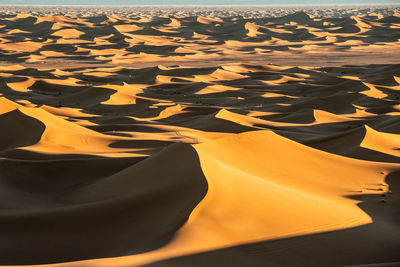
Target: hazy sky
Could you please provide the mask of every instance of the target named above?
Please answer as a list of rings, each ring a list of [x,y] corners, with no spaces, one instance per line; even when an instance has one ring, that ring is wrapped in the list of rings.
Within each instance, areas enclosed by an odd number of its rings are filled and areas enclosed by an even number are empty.
[[[400,4],[400,0],[302,0],[304,1],[298,0],[0,0],[0,4],[9,4],[42,5],[228,5],[232,4],[237,5],[276,5],[285,4],[283,5],[292,4],[298,5],[319,4],[374,4],[385,3]]]

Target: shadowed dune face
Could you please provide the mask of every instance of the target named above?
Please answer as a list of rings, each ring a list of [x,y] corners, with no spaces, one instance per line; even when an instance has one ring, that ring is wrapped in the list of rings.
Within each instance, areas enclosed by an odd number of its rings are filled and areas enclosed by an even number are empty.
[[[206,193],[207,187],[196,153],[190,146],[177,144],[150,158],[109,176],[106,174],[127,164],[115,161],[105,160],[42,161],[26,162],[15,160],[2,160],[0,178],[2,185],[1,193],[2,205],[1,209],[2,239],[0,243],[0,258],[2,264],[44,263],[76,260],[84,258],[104,257],[136,253],[156,249],[169,241],[176,230],[182,226],[193,209]],[[60,168],[74,168],[68,175],[60,175],[52,168],[45,165],[54,165]],[[13,172],[9,169],[13,167],[21,170]],[[85,166],[85,171],[77,168]],[[98,167],[95,163],[107,166]],[[22,176],[29,175],[29,179]],[[89,177],[97,174],[95,178]],[[169,160],[173,156],[173,161]]]
[[[18,110],[14,110],[1,115],[0,116],[0,125],[2,125],[0,132],[0,136],[2,140],[2,145],[0,146],[0,150],[3,151],[12,148],[32,145],[37,143],[40,139],[45,129],[45,125],[38,120],[27,116],[23,113]],[[29,129],[29,133],[25,132],[26,129]]]
[[[398,62],[400,18],[397,7],[376,9],[366,8],[289,10],[249,9],[169,9],[105,10],[101,13],[91,8],[50,10],[23,7],[0,12],[0,124],[0,265],[103,266],[117,267],[148,266],[333,266],[400,261],[398,250],[400,246],[399,202],[400,140],[400,66]],[[285,64],[266,64],[285,60]]]

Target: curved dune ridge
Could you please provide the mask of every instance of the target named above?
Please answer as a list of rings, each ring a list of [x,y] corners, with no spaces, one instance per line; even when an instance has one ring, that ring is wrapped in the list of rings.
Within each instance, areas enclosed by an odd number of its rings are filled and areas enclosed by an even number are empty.
[[[109,67],[60,70],[43,70],[13,66],[1,66],[3,75],[0,117],[1,157],[0,179],[2,186],[0,261],[2,265],[44,264],[55,263],[60,266],[141,266],[147,264],[167,264],[175,259],[191,264],[191,256],[234,248],[241,252],[238,261],[252,257],[252,252],[235,247],[325,233],[333,235],[345,229],[361,229],[351,239],[373,238],[379,233],[380,241],[358,249],[371,256],[367,259],[348,256],[340,258],[340,264],[397,261],[398,236],[400,228],[398,220],[397,172],[400,168],[398,115],[399,65],[382,65],[318,68],[239,64],[214,67],[159,66],[139,69]],[[273,244],[258,255],[264,263],[277,248]],[[292,261],[272,259],[288,266],[303,258],[294,250]],[[319,263],[336,255],[317,250],[316,255]],[[314,249],[312,241],[300,242],[302,248]],[[347,245],[339,241],[332,249],[345,249]],[[217,265],[220,259],[211,257],[206,262]],[[369,225],[373,228],[365,235],[361,230]],[[386,242],[386,249],[382,251],[380,242]],[[384,230],[390,224],[390,232]]]
[[[398,7],[366,8],[281,9],[277,8],[144,8],[61,8],[11,7],[0,11],[0,134],[0,266],[102,266],[116,267],[149,266],[156,267],[199,266],[353,266],[369,264],[400,264],[400,182],[400,72],[399,57],[400,23]]]

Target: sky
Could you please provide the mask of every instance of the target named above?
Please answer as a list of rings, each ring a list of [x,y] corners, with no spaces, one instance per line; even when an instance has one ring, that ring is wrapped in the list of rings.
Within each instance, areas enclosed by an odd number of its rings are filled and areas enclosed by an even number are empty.
[[[337,4],[400,4],[400,0],[0,0],[0,5],[13,5],[17,4],[22,5],[299,5],[322,4],[330,4],[328,5]]]

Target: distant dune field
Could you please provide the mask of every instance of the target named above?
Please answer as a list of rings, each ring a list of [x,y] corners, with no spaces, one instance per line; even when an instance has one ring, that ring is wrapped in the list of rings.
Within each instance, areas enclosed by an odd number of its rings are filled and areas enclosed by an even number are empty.
[[[115,267],[148,266],[156,267],[219,266],[400,266],[400,6],[278,8],[274,7],[167,7],[85,8],[71,7],[4,7],[0,8],[0,266],[40,266],[69,267],[76,266]]]

